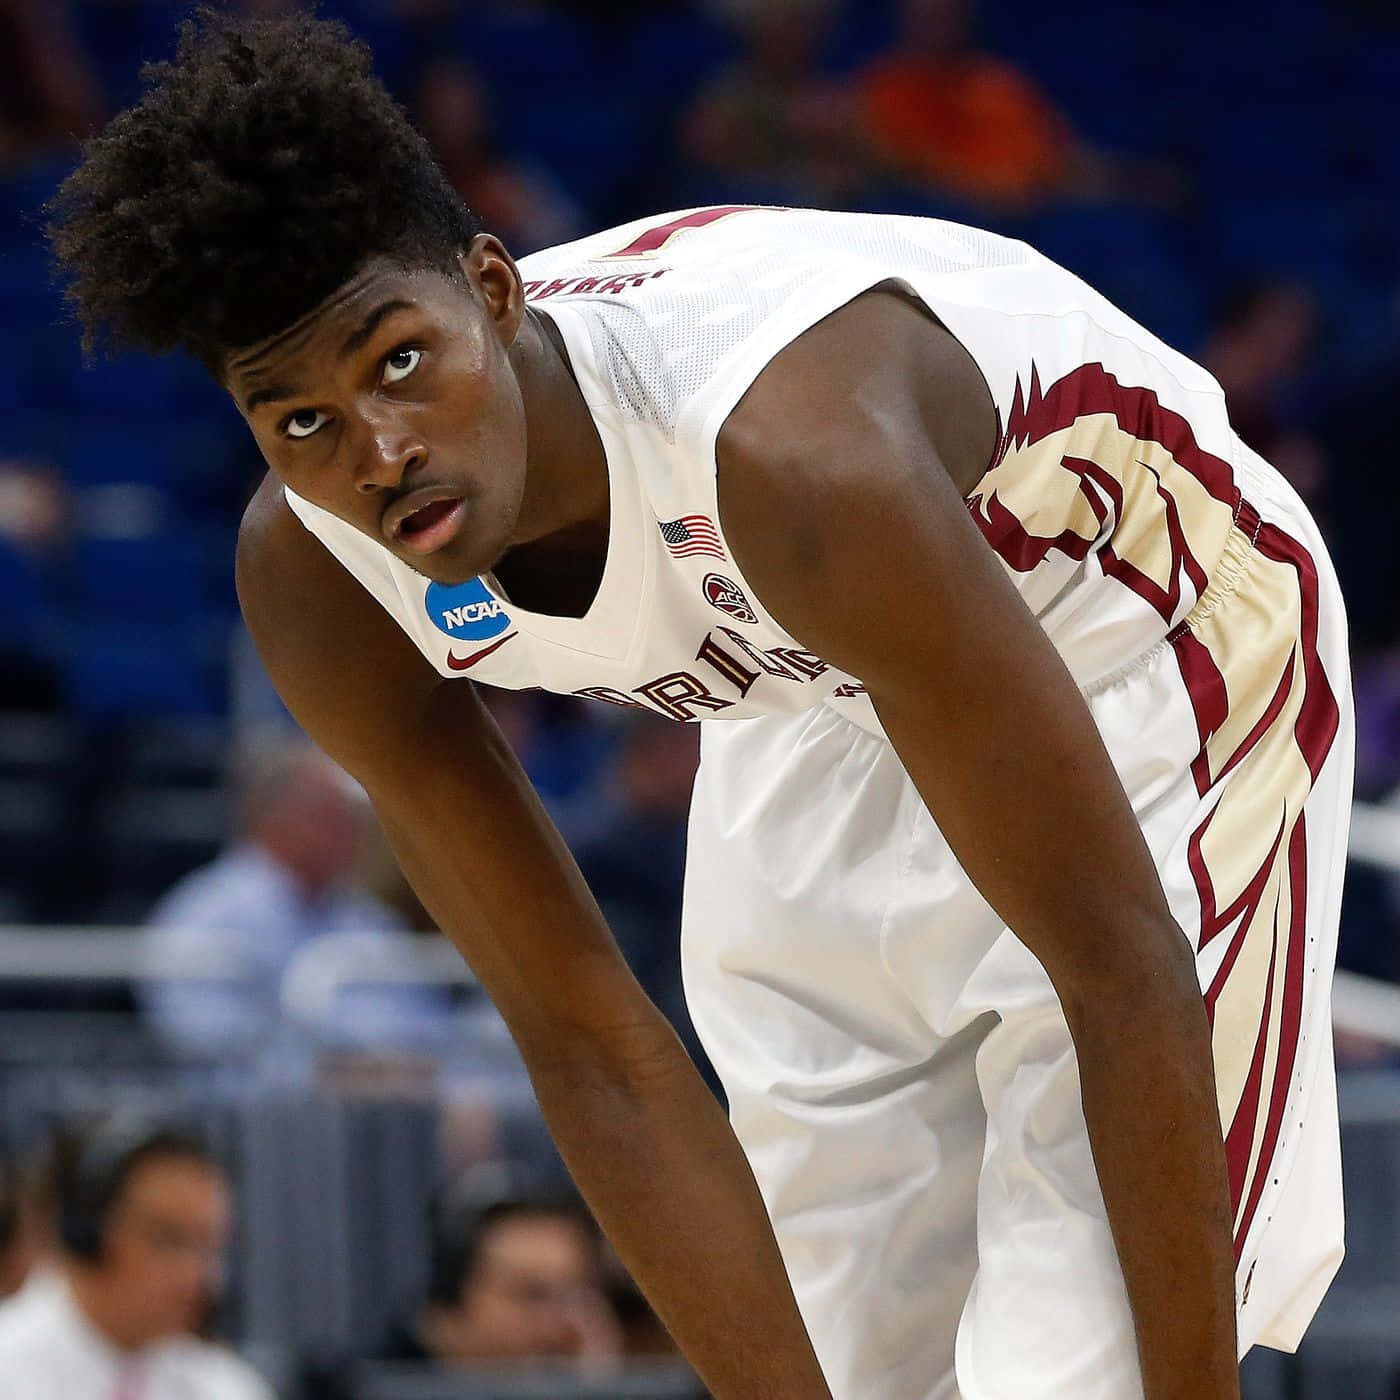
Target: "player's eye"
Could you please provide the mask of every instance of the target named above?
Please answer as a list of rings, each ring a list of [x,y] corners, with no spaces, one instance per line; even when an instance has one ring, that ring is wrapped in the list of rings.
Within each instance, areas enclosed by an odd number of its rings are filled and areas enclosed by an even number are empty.
[[[329,415],[320,410],[307,408],[292,412],[282,423],[281,430],[285,436],[296,439],[308,438],[321,429],[329,419]]]
[[[418,349],[404,347],[391,352],[385,359],[382,379],[385,384],[395,383],[405,378],[415,370],[421,359],[422,352]]]

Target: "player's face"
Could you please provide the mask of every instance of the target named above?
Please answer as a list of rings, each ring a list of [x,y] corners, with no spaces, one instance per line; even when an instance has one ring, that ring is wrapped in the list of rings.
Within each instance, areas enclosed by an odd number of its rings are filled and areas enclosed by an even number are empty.
[[[360,529],[423,574],[442,583],[460,583],[490,569],[512,543],[525,487],[526,433],[523,398],[508,356],[524,314],[520,281],[514,265],[496,240],[482,235],[463,256],[461,278],[373,261],[312,313],[269,341],[227,358],[224,381],[246,418],[270,468],[295,493]]]

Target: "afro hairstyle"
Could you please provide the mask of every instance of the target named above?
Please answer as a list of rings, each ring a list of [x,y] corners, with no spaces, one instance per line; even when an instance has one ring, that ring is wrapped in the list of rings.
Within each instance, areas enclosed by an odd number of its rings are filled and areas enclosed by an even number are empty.
[[[218,377],[226,355],[275,335],[306,315],[376,257],[453,274],[457,256],[481,230],[480,221],[447,182],[428,145],[371,71],[371,54],[340,25],[305,14],[249,22],[204,9],[182,25],[175,59],[145,66],[143,97],[84,145],[81,163],[59,189],[49,209],[49,235],[90,352],[105,338],[115,348],[163,352],[181,347],[197,355]]]

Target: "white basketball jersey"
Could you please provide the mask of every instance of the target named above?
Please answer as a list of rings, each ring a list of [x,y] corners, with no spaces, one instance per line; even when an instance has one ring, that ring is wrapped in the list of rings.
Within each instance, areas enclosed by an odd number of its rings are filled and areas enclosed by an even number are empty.
[[[490,574],[453,588],[429,582],[375,539],[287,491],[295,513],[400,624],[438,671],[498,685],[586,695],[684,720],[738,718],[829,704],[873,732],[879,727],[859,678],[836,671],[771,618],[727,547],[716,497],[715,440],[729,413],[767,363],[802,332],[877,283],[895,282],[921,299],[973,356],[990,388],[1002,428],[993,463],[968,500],[969,509],[1082,687],[1092,689],[1132,664],[1186,616],[1201,593],[1242,507],[1234,470],[1237,447],[1218,384],[1072,275],[1021,243],[948,222],[920,218],[726,206],[655,216],[533,255],[520,264],[529,303],[556,323],[607,455],[611,517],[607,558],[597,595],[583,618],[540,615],[516,606]],[[892,601],[870,594],[871,615]]]

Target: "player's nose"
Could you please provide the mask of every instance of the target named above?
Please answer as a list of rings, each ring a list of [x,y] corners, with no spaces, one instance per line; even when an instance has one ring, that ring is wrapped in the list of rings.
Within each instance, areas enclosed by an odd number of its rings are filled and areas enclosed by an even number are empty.
[[[427,447],[420,436],[401,420],[382,418],[368,421],[366,437],[356,472],[356,489],[365,494],[372,494],[385,489],[396,489],[408,475],[426,465],[428,454]]]

